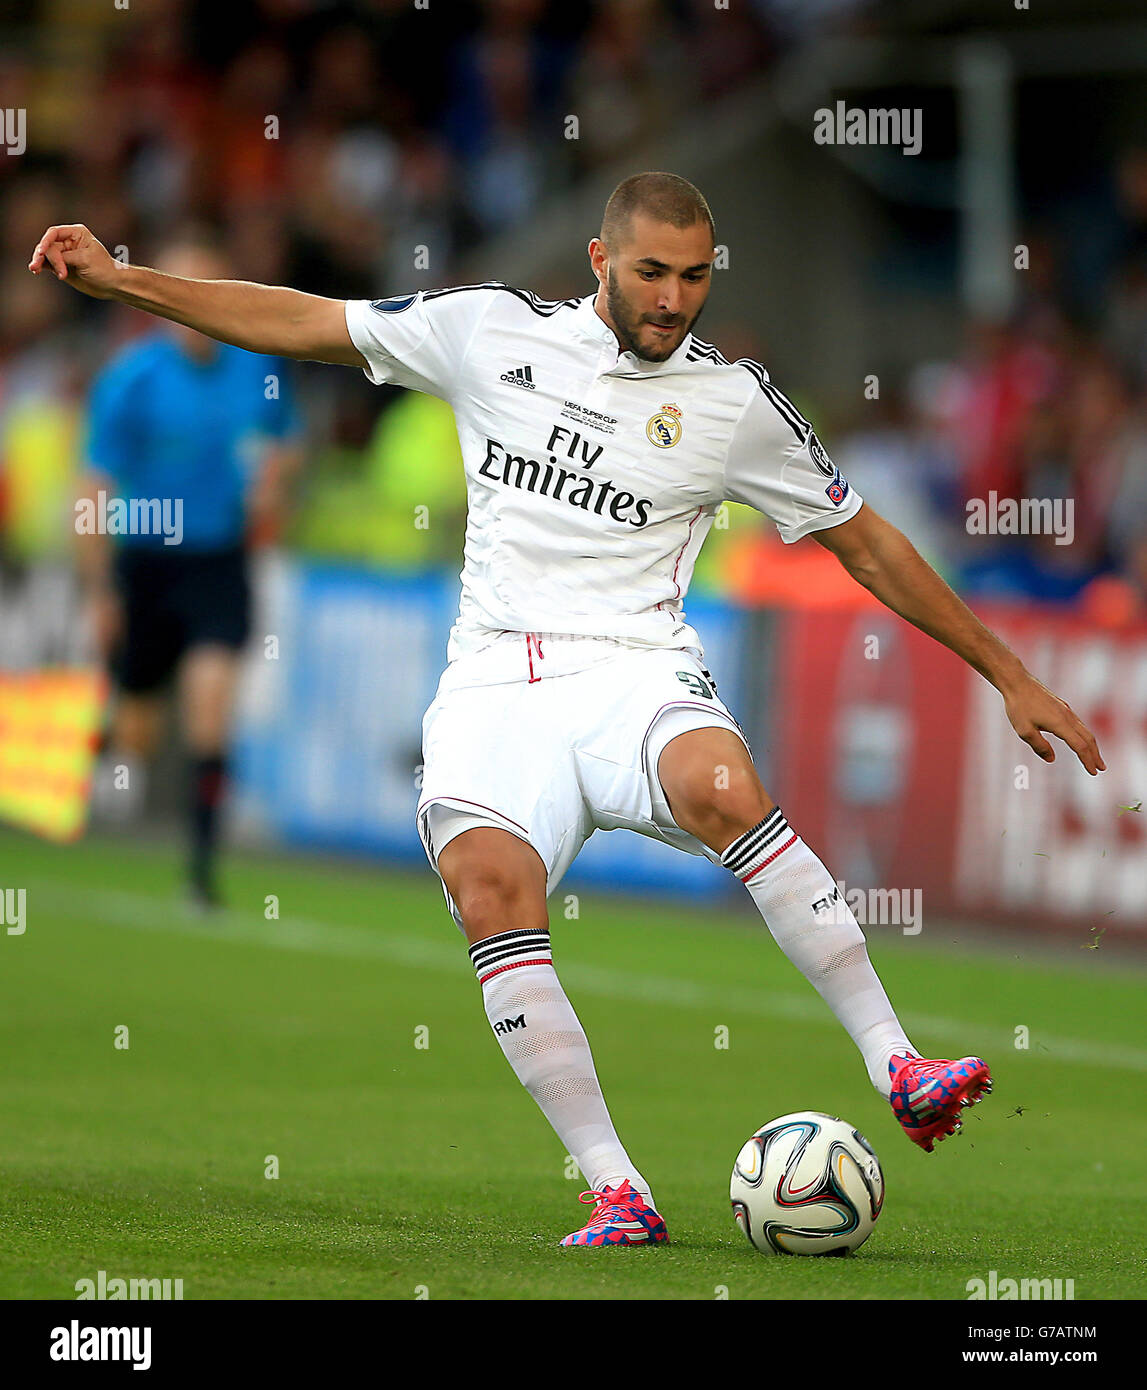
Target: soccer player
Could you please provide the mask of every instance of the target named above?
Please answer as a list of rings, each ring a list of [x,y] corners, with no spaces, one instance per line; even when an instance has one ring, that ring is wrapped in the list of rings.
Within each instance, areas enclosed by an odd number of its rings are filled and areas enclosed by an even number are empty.
[[[597,293],[555,303],[499,282],[349,303],[248,283],[199,283],[113,262],[84,225],[50,227],[33,252],[31,270],[50,269],[82,291],[136,305],[250,350],[362,367],[370,378],[440,395],[454,406],[470,496],[461,603],[436,697],[424,718],[424,781],[416,818],[424,846],[469,949],[491,1027],[509,1062],[585,1175],[594,1212],[561,1245],[627,1244],[667,1240],[665,1222],[611,1123],[585,1034],[553,968],[546,900],[594,828],[628,827],[724,865],[743,882],[782,950],[819,992],[858,1046],[869,1076],[910,1138],[925,1150],[958,1127],[961,1110],[991,1087],[982,1059],[927,1060],[913,1049],[869,960],[864,937],[825,867],[762,787],[738,723],[722,701],[682,607],[697,552],[724,499],[749,503],[774,520],[786,542],[812,535],[889,608],[949,647],[998,688],[1015,732],[1048,763],[1056,757],[1042,730],[1062,738],[1091,775],[1105,768],[1093,735],[950,590],[901,534],[861,500],[837,471],[808,423],[755,361],[730,362],[691,332],[710,289],[714,222],[699,190],[671,173],[629,177],[612,194],[589,252]]]
[[[101,652],[115,677],[116,697],[109,743],[110,761],[137,761],[137,777],[156,750],[162,727],[165,686],[175,676],[181,732],[189,760],[184,801],[188,834],[187,891],[192,906],[203,911],[218,904],[216,870],[219,820],[240,654],[250,630],[246,543],[254,518],[302,459],[299,429],[286,363],[221,344],[189,328],[171,324],[132,342],[113,357],[93,381],[87,433],[85,495],[95,515],[107,515],[115,500],[134,505],[152,525],[112,537],[93,529],[79,537],[79,564]],[[168,273],[211,279],[225,273],[228,263],[207,234],[182,231],[167,244],[159,262]]]

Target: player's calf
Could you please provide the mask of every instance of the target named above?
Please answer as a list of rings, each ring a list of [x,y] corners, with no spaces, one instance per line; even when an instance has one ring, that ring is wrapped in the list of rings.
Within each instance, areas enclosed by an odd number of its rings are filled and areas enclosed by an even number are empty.
[[[604,1101],[587,1038],[553,968],[549,930],[528,928],[506,931],[474,941],[468,950],[482,991],[486,1015],[495,1036],[515,1074],[538,1105],[594,1191],[629,1187],[653,1208],[648,1185],[633,1164],[617,1136]]]
[[[532,1096],[594,1191],[620,1190],[623,1184],[653,1207],[647,1184],[628,1156],[615,1131],[601,1091],[588,1041],[553,967],[545,894],[546,870],[535,849],[509,832],[478,826],[459,834],[438,852],[438,868],[461,917],[490,1028],[518,1079]]]

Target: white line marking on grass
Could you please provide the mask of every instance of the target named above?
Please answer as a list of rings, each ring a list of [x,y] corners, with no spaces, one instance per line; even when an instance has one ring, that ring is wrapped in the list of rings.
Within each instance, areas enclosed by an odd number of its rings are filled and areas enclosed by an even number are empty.
[[[195,917],[183,904],[141,894],[71,887],[43,880],[36,887],[37,901],[47,904],[55,900],[70,913],[80,906],[87,913],[115,925],[196,939],[262,946],[349,959],[378,960],[461,975],[473,975],[461,938],[456,945],[407,936],[374,934],[369,928],[354,928],[296,916],[273,921],[226,909]],[[825,1026],[838,1026],[828,1007],[816,999],[728,985],[715,988],[690,981],[644,974],[634,975],[574,962],[563,962],[560,977],[571,989],[608,998],[787,1019]],[[1043,1036],[1041,1040],[1047,1052],[1031,1051],[1028,1058],[1147,1072],[1147,1050],[1083,1040]],[[1004,1029],[909,1012],[903,1018],[910,1031],[975,1039],[974,1047],[1012,1050],[1015,1033]]]

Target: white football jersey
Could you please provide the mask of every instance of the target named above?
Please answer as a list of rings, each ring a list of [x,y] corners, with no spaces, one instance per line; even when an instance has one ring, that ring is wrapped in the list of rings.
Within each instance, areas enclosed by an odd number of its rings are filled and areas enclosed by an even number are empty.
[[[368,379],[428,392],[449,402],[455,414],[467,480],[468,508],[460,608],[447,648],[449,660],[484,648],[502,632],[560,633],[610,638],[638,646],[703,649],[682,608],[697,556],[723,500],[746,502],[773,520],[786,543],[846,520],[857,513],[862,501],[832,464],[809,424],[755,361],[730,361],[691,333],[664,363],[649,363],[625,351],[594,308],[594,296],[553,302],[504,284],[490,283],[345,304],[349,335],[367,363]]]

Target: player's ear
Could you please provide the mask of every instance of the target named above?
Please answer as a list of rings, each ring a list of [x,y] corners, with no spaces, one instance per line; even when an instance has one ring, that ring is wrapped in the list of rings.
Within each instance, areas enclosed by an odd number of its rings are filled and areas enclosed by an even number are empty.
[[[591,264],[595,274],[599,280],[604,281],[608,273],[608,253],[604,243],[600,238],[596,237],[590,240],[588,247],[588,252]]]

